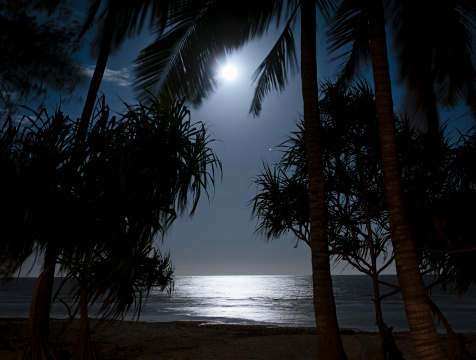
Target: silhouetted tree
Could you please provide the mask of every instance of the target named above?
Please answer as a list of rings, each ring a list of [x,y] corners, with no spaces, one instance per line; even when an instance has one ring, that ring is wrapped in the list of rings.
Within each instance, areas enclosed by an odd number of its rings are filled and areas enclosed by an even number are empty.
[[[440,343],[437,334],[426,298],[424,284],[418,272],[418,263],[410,224],[405,209],[397,151],[392,94],[387,49],[385,19],[385,14],[398,13],[395,9],[401,7],[395,22],[396,26],[394,43],[396,47],[402,49],[400,61],[408,71],[409,64],[418,69],[421,63],[426,69],[421,73],[409,72],[409,80],[418,82],[419,108],[434,109],[434,104],[422,104],[421,101],[436,101],[434,85],[448,83],[448,79],[439,77],[446,65],[440,67],[440,63],[452,48],[438,42],[440,53],[434,49],[428,50],[435,42],[424,44],[424,34],[407,32],[404,16],[409,15],[408,24],[411,29],[417,28],[421,31],[423,27],[414,24],[421,12],[414,16],[412,7],[423,8],[421,4],[416,5],[410,2],[396,1],[385,2],[380,0],[359,1],[345,0],[340,3],[328,33],[331,41],[331,50],[337,50],[347,46],[342,55],[347,58],[342,68],[342,75],[344,79],[354,75],[362,63],[370,62],[372,67],[376,97],[386,192],[386,196],[396,261],[396,266],[413,342],[419,358],[444,359],[445,355]],[[467,48],[460,53],[471,50],[471,35],[457,42]],[[463,1],[457,5],[464,5],[474,13],[474,5]],[[414,40],[422,45],[409,52],[408,44],[416,46]],[[464,19],[463,13],[457,10],[446,16],[462,15],[460,19]],[[450,71],[445,74],[458,75],[458,70]],[[436,92],[445,91],[441,86]],[[448,4],[443,7],[450,7],[456,3]],[[460,82],[456,87],[467,85]],[[474,56],[465,57],[473,60],[474,67]],[[456,82],[446,89],[454,88]],[[401,23],[403,31],[398,32]],[[467,29],[475,30],[469,24]],[[462,26],[457,29],[461,35]],[[457,91],[466,91],[461,87]],[[454,17],[450,21],[455,24]],[[469,64],[465,60],[464,67]],[[442,62],[448,65],[452,62]],[[435,6],[440,7],[442,2]]]
[[[379,274],[393,262],[393,256],[387,254],[387,246],[390,241],[383,188],[379,143],[378,144],[375,103],[373,93],[364,80],[351,87],[341,84],[326,83],[321,85],[322,98],[320,102],[323,125],[322,134],[324,149],[328,219],[328,234],[331,254],[335,261],[344,260],[361,272],[371,277],[374,291],[374,303],[378,328],[381,336],[382,348],[382,358],[401,359],[401,353],[395,345],[390,330],[384,322],[382,313]],[[264,236],[267,240],[277,238],[289,232],[310,245],[309,224],[308,178],[305,149],[305,135],[303,124],[299,123],[297,130],[281,145],[282,155],[274,167],[265,164],[263,171],[254,181],[258,188],[257,194],[249,203],[253,208],[253,215],[258,221],[256,232]]]
[[[43,111],[36,114],[30,119],[25,117],[18,127],[9,119],[2,130],[2,134],[14,134],[2,149],[2,157],[7,159],[9,164],[0,175],[1,191],[0,204],[2,235],[0,240],[2,276],[11,276],[23,263],[27,256],[34,253],[44,259],[43,270],[38,279],[32,297],[28,329],[31,347],[46,353],[50,351],[47,342],[51,297],[56,260],[62,247],[74,241],[78,228],[75,222],[78,209],[71,193],[71,187],[74,183],[76,173],[68,166],[74,141],[73,124],[59,111],[52,117]]]
[[[220,163],[209,147],[211,140],[203,123],[191,123],[189,112],[181,103],[177,102],[169,107],[156,103],[150,105],[127,106],[127,110],[119,119],[109,118],[107,110],[102,108],[88,136],[91,146],[91,154],[84,163],[82,170],[84,180],[81,197],[87,199],[89,232],[72,253],[66,254],[66,264],[74,264],[66,268],[79,284],[76,296],[80,305],[82,323],[79,346],[81,356],[87,353],[82,351],[84,343],[89,344],[87,304],[102,301],[102,318],[123,316],[134,303],[139,313],[143,294],[147,294],[152,286],[159,286],[163,289],[170,288],[172,269],[167,258],[152,249],[151,245],[158,235],[163,234],[176,218],[185,212],[193,215],[203,190],[208,197],[208,189],[214,185],[215,171],[220,169]]]
[[[321,101],[323,124],[324,153],[328,210],[328,229],[331,254],[348,261],[352,266],[373,278],[377,321],[382,340],[383,358],[400,356],[381,317],[380,300],[400,291],[399,287],[379,281],[378,276],[393,260],[393,256],[386,254],[390,236],[385,203],[375,107],[372,91],[363,82],[351,89],[341,83],[337,85],[324,84],[321,93],[326,94]],[[455,284],[461,293],[475,280],[471,267],[475,260],[476,248],[470,220],[475,216],[472,205],[476,191],[471,157],[474,153],[474,129],[455,141],[442,128],[440,153],[435,153],[427,144],[435,135],[422,132],[410,126],[407,119],[398,119],[397,124],[397,137],[403,173],[405,202],[419,250],[419,260],[422,273],[434,275],[434,282],[429,284],[428,290],[441,283],[445,285]],[[289,232],[309,245],[309,212],[306,200],[308,193],[305,160],[304,131],[301,123],[296,131],[281,147],[283,153],[275,166],[265,164],[261,173],[254,181],[258,188],[257,194],[249,203],[253,208],[253,216],[258,220],[256,232],[267,239],[276,239]],[[465,353],[461,337],[457,337],[443,314],[430,299],[433,314],[440,319],[447,329],[450,357]],[[380,295],[379,284],[384,284],[393,288],[392,293]],[[378,269],[376,259],[383,254],[386,261]]]
[[[95,67],[84,106],[79,127],[79,136],[83,142],[90,124],[97,96],[107,63],[109,55],[117,51],[125,40],[133,37],[141,32],[145,22],[149,18],[149,27],[160,33],[172,22],[168,19],[173,16],[174,9],[179,8],[188,1],[164,1],[142,0],[137,1],[119,0],[89,0],[89,10],[83,24],[82,36],[95,25],[97,26],[95,36],[91,48],[92,57],[97,58]]]
[[[320,122],[318,98],[316,47],[316,4],[326,16],[334,1],[304,1],[265,1],[253,2],[231,1],[195,1],[185,6],[182,12],[177,13],[176,22],[163,34],[159,34],[157,41],[142,51],[137,60],[137,87],[166,98],[182,97],[197,104],[213,92],[219,82],[214,78],[216,61],[229,52],[239,49],[250,40],[264,35],[272,21],[280,22],[283,11],[287,6],[286,23],[276,44],[255,73],[256,88],[250,112],[259,116],[262,101],[272,91],[283,91],[286,85],[288,72],[293,72],[297,65],[293,27],[300,11],[301,48],[301,73],[307,152],[310,180],[310,207],[314,301],[318,352],[329,359],[346,359],[339,333],[332,289],[327,238],[324,177],[320,139]]]
[[[476,275],[471,269],[476,257],[476,244],[471,227],[471,220],[476,215],[471,204],[475,201],[476,191],[476,181],[472,158],[476,149],[474,125],[466,134],[460,134],[454,140],[455,132],[448,133],[446,123],[438,132],[438,152],[434,151],[435,147],[428,146],[435,143],[435,133],[425,133],[416,130],[403,132],[407,135],[399,137],[399,147],[407,151],[402,151],[402,158],[405,199],[408,208],[420,260],[424,271],[434,273],[437,284],[455,287],[459,294],[466,292],[471,284],[476,282]]]
[[[95,301],[101,296],[106,296],[104,311],[110,316],[124,313],[133,303],[140,306],[142,297],[153,285],[169,286],[171,271],[168,259],[150,247],[158,232],[164,232],[177,216],[186,211],[192,215],[201,197],[214,185],[215,171],[221,169],[220,163],[208,145],[211,140],[203,124],[190,122],[188,110],[179,102],[168,108],[160,105],[129,107],[121,119],[109,118],[109,111],[104,102],[90,140],[81,152],[81,168],[77,169],[76,124],[60,113],[50,117],[45,113],[37,114],[30,127],[19,133],[12,122],[2,130],[2,160],[11,172],[1,174],[0,183],[12,186],[2,188],[0,207],[2,214],[1,225],[6,236],[2,236],[0,245],[3,275],[9,275],[21,265],[16,255],[20,254],[23,259],[34,251],[44,254],[44,269],[39,278],[33,294],[29,329],[30,341],[25,353],[25,358],[36,358],[52,351],[47,342],[49,313],[55,268],[59,258],[74,278],[81,280],[81,294],[85,289],[85,299],[78,299],[82,305]],[[84,326],[81,333],[83,341],[87,341],[88,328]],[[83,324],[87,322],[87,307],[83,306]],[[23,195],[15,198],[7,194],[14,190]],[[139,298],[133,301],[137,293]]]

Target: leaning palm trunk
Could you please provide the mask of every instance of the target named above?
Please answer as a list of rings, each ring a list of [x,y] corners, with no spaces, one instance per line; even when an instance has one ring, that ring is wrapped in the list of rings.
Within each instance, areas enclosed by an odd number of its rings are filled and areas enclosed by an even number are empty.
[[[324,173],[320,137],[320,118],[318,102],[317,68],[316,51],[316,25],[315,2],[311,0],[303,0],[301,6],[301,69],[305,130],[306,148],[309,178],[310,214],[311,248],[312,260],[314,306],[317,332],[317,344],[318,358],[327,359],[347,359],[345,354],[339,333],[330,270],[330,262],[327,238],[325,194],[324,187]]]
[[[88,128],[93,111],[97,96],[105,71],[111,47],[113,35],[113,22],[115,15],[115,7],[111,3],[108,13],[105,25],[105,31],[100,50],[92,78],[91,80],[79,125],[77,137],[77,141],[81,144],[85,140]]]
[[[418,261],[411,232],[409,221],[406,215],[403,197],[401,174],[398,163],[396,141],[396,136],[386,43],[386,37],[382,4],[380,0],[374,2],[369,24],[369,32],[371,55],[381,148],[386,200],[387,204],[397,273],[413,343],[418,359],[446,359],[445,353],[440,344],[427,299],[424,284],[419,271]]]

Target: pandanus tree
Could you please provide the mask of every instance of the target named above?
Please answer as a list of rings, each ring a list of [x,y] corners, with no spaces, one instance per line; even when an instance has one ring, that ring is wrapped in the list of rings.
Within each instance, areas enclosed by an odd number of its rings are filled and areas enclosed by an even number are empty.
[[[474,127],[465,134],[460,134],[459,138],[447,130],[448,121],[439,130],[435,129],[426,132],[410,127],[408,117],[406,121],[398,123],[398,142],[402,167],[404,196],[422,274],[431,275],[426,277],[428,298],[434,317],[445,326],[448,340],[447,354],[450,359],[463,359],[469,356],[464,347],[464,337],[455,333],[446,317],[431,297],[431,290],[436,286],[441,286],[445,291],[450,288],[456,289],[460,297],[476,280],[474,273],[470,269],[476,258],[476,244],[470,228],[471,219],[476,216],[471,205],[476,197],[474,178],[474,171],[469,170],[472,161],[467,157],[474,153]]]
[[[378,276],[393,260],[391,253],[387,254],[390,238],[390,231],[386,211],[380,154],[375,106],[372,91],[361,83],[351,88],[341,83],[336,85],[327,84],[322,87],[321,93],[326,94],[321,101],[323,121],[323,136],[326,145],[324,154],[328,211],[328,230],[331,253],[337,260],[342,259],[372,278],[374,287],[376,318],[382,342],[382,358],[397,358],[401,355],[392,340],[391,332],[383,321],[380,300],[400,291],[398,286],[381,281]],[[397,141],[402,168],[405,202],[412,228],[415,234],[421,272],[425,274],[432,274],[433,281],[426,284],[429,291],[435,286],[442,284],[446,287],[454,286],[461,294],[475,281],[474,272],[470,271],[476,252],[470,219],[475,216],[472,206],[475,194],[474,172],[469,169],[471,165],[470,154],[474,154],[474,128],[459,139],[455,140],[441,129],[441,154],[435,154],[428,146],[428,141],[433,141],[434,134],[424,133],[410,126],[407,118],[397,119]],[[308,195],[304,140],[304,130],[301,123],[295,132],[281,145],[282,155],[274,166],[266,164],[253,183],[257,185],[257,193],[249,203],[257,220],[256,232],[267,240],[276,239],[287,233],[291,233],[309,245],[309,213],[306,199]],[[448,335],[448,353],[451,359],[457,354],[464,357],[466,353],[460,337],[456,336],[445,316],[431,300],[431,293],[429,297],[433,314],[445,325]],[[379,285],[389,286],[393,291],[382,295]]]
[[[103,319],[124,315],[135,304],[139,314],[143,295],[147,295],[152,286],[170,289],[172,269],[168,257],[164,257],[152,247],[153,242],[168,229],[175,219],[186,212],[192,216],[203,193],[208,196],[208,189],[214,185],[215,172],[220,170],[220,163],[209,147],[210,138],[203,123],[192,123],[187,109],[178,101],[168,107],[155,102],[151,105],[127,106],[125,113],[118,118],[109,118],[109,112],[103,107],[95,119],[95,123],[89,134],[90,154],[81,169],[84,181],[78,189],[79,196],[87,202],[85,221],[88,225],[88,231],[72,252],[67,252],[62,259],[66,273],[77,281],[76,299],[80,306],[81,328],[78,357],[82,359],[88,353],[85,348],[95,352],[89,338],[88,317],[88,304],[101,301],[101,315]]]
[[[346,359],[339,334],[332,288],[327,237],[322,148],[320,141],[320,122],[318,98],[316,49],[316,4],[325,16],[332,7],[333,1],[321,1],[303,0],[299,1],[261,1],[253,2],[231,1],[194,1],[187,5],[182,13],[178,12],[176,24],[157,37],[157,41],[142,51],[137,60],[137,86],[145,92],[149,91],[159,96],[172,97],[179,96],[198,104],[215,90],[218,84],[214,78],[217,61],[228,53],[239,49],[250,40],[264,35],[272,22],[281,23],[284,11],[287,6],[284,29],[275,45],[255,72],[256,88],[250,112],[260,115],[262,100],[271,92],[285,90],[288,73],[296,68],[294,25],[300,20],[301,42],[300,40],[302,93],[304,105],[304,119],[306,126],[306,142],[309,172],[310,212],[310,223],[315,317],[317,329],[317,343],[319,354],[327,358]]]
[[[375,135],[377,131],[375,104],[372,91],[364,80],[352,86],[327,83],[321,85],[321,97],[322,136],[324,147],[324,155],[326,191],[326,200],[328,212],[328,235],[331,254],[335,261],[343,260],[361,272],[371,277],[374,291],[374,300],[376,319],[382,343],[382,358],[397,359],[401,358],[401,353],[394,343],[391,332],[383,320],[380,284],[388,285],[379,278],[379,274],[393,262],[393,256],[387,250],[390,240],[386,214],[378,139]],[[280,147],[282,155],[273,167],[266,163],[261,174],[255,178],[254,182],[257,186],[257,193],[249,203],[252,208],[253,217],[257,219],[257,227],[256,232],[268,240],[275,239],[289,232],[310,246],[309,220],[308,181],[305,147],[305,131],[301,122],[296,130]]]
[[[435,143],[435,133],[416,131],[406,131],[407,136],[399,137],[399,146],[407,151],[402,152],[403,174],[406,204],[408,208],[417,248],[423,271],[435,274],[436,282],[433,286],[442,284],[443,288],[454,287],[460,295],[467,291],[471,284],[476,282],[475,274],[470,269],[475,260],[476,252],[476,244],[470,226],[471,220],[475,215],[472,205],[476,194],[475,175],[471,160],[475,150],[475,129],[474,125],[465,135],[447,131],[448,121],[439,132],[439,152],[435,153],[429,143]]]
[[[2,195],[0,199],[1,222],[3,231],[1,241],[2,277],[10,276],[21,266],[26,258],[33,253],[44,260],[43,269],[36,283],[31,303],[28,330],[31,347],[47,353],[49,351],[47,343],[50,307],[56,260],[63,245],[74,241],[77,228],[74,220],[78,214],[74,197],[70,191],[76,175],[68,168],[68,162],[71,157],[74,140],[73,126],[60,111],[51,117],[43,111],[29,118],[25,117],[19,126],[8,119],[2,130],[2,135],[11,135],[2,139],[8,139],[7,146],[2,146],[2,157],[8,159],[7,166],[0,176],[2,185]],[[68,242],[64,237],[68,234]]]
[[[103,309],[105,316],[121,315],[134,303],[140,307],[142,294],[146,295],[151,286],[169,287],[171,271],[169,260],[151,247],[158,234],[164,232],[176,217],[186,212],[193,214],[200,198],[214,185],[216,171],[220,170],[220,163],[209,147],[210,138],[203,124],[190,122],[188,110],[179,102],[167,107],[159,105],[130,107],[120,119],[110,118],[108,108],[103,106],[98,120],[81,151],[82,157],[74,156],[77,124],[60,113],[50,117],[41,112],[21,133],[11,121],[2,131],[2,163],[8,171],[1,174],[2,191],[1,202],[3,236],[1,243],[2,275],[11,275],[34,250],[44,257],[44,269],[37,282],[32,300],[29,330],[30,340],[25,352],[25,358],[38,358],[53,351],[47,342],[49,313],[55,265],[60,261],[69,278],[75,279],[78,284],[77,298],[82,310],[81,344],[89,344],[87,305],[99,298],[106,299]],[[82,158],[81,168],[77,168],[77,158]],[[21,194],[14,198],[11,193]]]
[[[379,0],[359,1],[342,1],[331,24],[329,32],[332,50],[340,49],[344,46],[350,47],[342,55],[347,58],[342,68],[342,79],[352,77],[362,63],[370,62],[372,67],[377,107],[386,197],[397,271],[413,342],[418,358],[433,359],[442,359],[446,357],[439,341],[430,312],[430,308],[425,293],[425,288],[418,270],[418,261],[415,251],[415,245],[403,198],[402,179],[397,154],[395,122],[387,49],[385,11],[404,3],[397,1],[387,3]],[[433,47],[429,52],[426,45],[414,47],[410,53],[405,45],[417,36],[420,41],[425,41],[421,33],[410,34],[403,31],[394,39],[395,47],[407,50],[402,53],[403,59],[397,59],[403,63],[408,60],[410,64],[417,64],[421,59],[431,71],[425,71],[425,83],[419,80],[420,90],[434,90],[434,84],[449,84],[449,77],[441,76],[448,63],[440,61],[449,54],[448,49],[439,53],[435,50],[435,46],[446,46],[438,42],[431,42]],[[458,30],[474,31],[474,5],[464,1],[458,4],[454,3],[452,20],[459,20]],[[470,36],[460,43],[465,46],[470,62],[465,61],[464,66],[474,66],[474,55],[471,55],[475,45],[470,41],[475,38]],[[405,19],[397,17],[394,23],[403,26]],[[470,15],[466,17],[460,6],[466,6]],[[421,96],[419,100],[429,101],[432,96]],[[442,1],[435,6],[443,10]],[[405,1],[407,8],[414,5]],[[448,87],[438,87],[444,92]],[[452,78],[451,71],[446,73]],[[412,76],[419,74],[413,71]],[[420,54],[421,49],[425,54]],[[461,92],[461,87],[456,86]]]

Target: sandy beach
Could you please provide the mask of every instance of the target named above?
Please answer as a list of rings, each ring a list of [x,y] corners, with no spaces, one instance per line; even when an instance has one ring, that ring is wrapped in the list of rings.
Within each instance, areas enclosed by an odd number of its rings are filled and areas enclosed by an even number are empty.
[[[116,321],[108,324],[95,331],[92,337],[106,359],[110,360],[131,359],[183,359],[201,360],[218,359],[238,360],[245,359],[290,359],[317,359],[317,353],[314,328],[271,327],[263,325],[219,325],[201,322],[120,322]],[[373,333],[344,330],[341,335],[349,360],[379,360],[379,338],[377,333]],[[22,352],[26,339],[27,319],[0,318],[0,332],[12,347],[9,351],[4,343],[0,349],[0,359],[5,360],[21,359]],[[61,329],[66,320],[51,320],[51,339],[58,338],[59,348],[73,353],[79,323],[73,322],[64,332]],[[394,334],[395,341],[407,360],[416,359],[408,332],[398,332]],[[476,354],[476,333],[464,333],[467,349],[474,357]],[[446,346],[446,335],[441,335],[443,345]]]

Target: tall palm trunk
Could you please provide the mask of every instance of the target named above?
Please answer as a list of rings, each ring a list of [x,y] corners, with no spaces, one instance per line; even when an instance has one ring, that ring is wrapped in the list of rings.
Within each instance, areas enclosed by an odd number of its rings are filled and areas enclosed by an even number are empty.
[[[386,200],[387,204],[397,273],[413,343],[418,359],[446,359],[446,355],[440,344],[427,299],[424,284],[420,274],[419,267],[409,222],[404,207],[401,175],[397,155],[396,136],[386,42],[386,37],[382,3],[381,0],[377,0],[372,3],[369,25],[369,31],[371,55],[381,148]]]
[[[306,148],[309,177],[311,249],[312,257],[313,289],[314,306],[317,332],[317,344],[318,358],[327,359],[346,359],[338,328],[330,268],[330,262],[327,238],[325,194],[324,187],[324,174],[320,136],[320,117],[318,99],[317,67],[316,52],[316,17],[315,0],[303,0],[301,4],[301,70],[304,113]]]
[[[88,128],[93,111],[99,89],[103,78],[107,63],[111,47],[114,29],[114,19],[116,15],[115,6],[110,4],[106,21],[104,27],[104,34],[101,42],[101,46],[96,65],[90,84],[86,100],[81,117],[78,130],[78,140],[81,144],[85,140]]]

